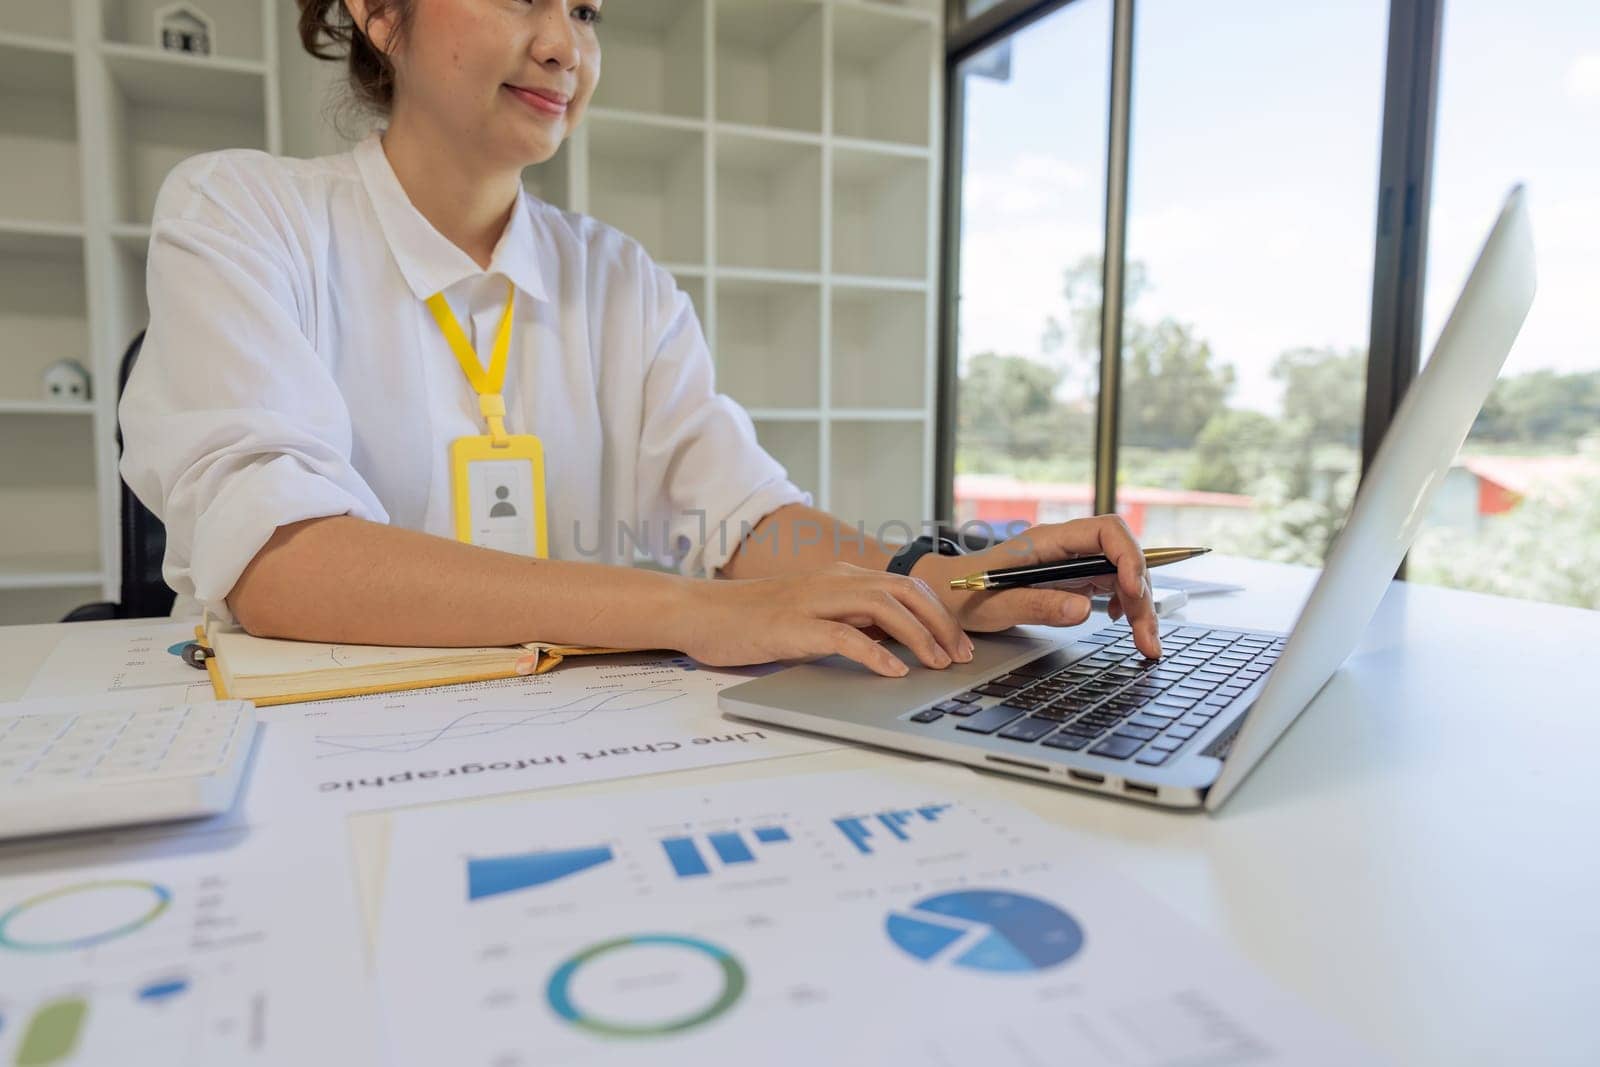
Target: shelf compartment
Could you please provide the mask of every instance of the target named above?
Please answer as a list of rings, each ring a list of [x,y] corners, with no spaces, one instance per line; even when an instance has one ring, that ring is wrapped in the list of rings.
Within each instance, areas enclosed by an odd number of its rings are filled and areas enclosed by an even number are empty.
[[[76,223],[57,223],[10,219],[0,219],[0,258],[60,260],[81,261],[84,253],[84,228]]]
[[[850,8],[878,12],[905,20],[911,20],[936,24],[945,12],[948,0],[834,0],[835,5],[842,9]]]
[[[932,25],[910,21],[902,13],[843,5],[836,7],[833,32],[834,132],[838,136],[922,146],[930,143],[930,119],[935,40]]]
[[[564,142],[553,157],[545,162],[526,168],[523,173],[523,186],[536,198],[564,210],[571,210],[573,206],[572,190],[573,186],[571,140]]]
[[[893,541],[905,537],[901,522],[910,528],[912,538],[922,533],[925,485],[929,479],[924,464],[924,425],[918,421],[834,421],[831,426],[831,487],[830,512],[851,525],[864,520],[869,536],[881,530]],[[883,530],[885,522],[895,524]]]
[[[815,421],[757,419],[755,423],[758,440],[762,447],[786,469],[789,480],[803,490],[809,491],[820,504],[820,434],[819,423]],[[739,531],[731,531],[730,536],[736,535]]]
[[[196,154],[230,148],[266,149],[264,81],[259,75],[243,75],[230,71],[218,81],[232,87],[204,101],[175,95],[170,89],[194,72],[182,65],[159,61],[151,67],[162,75],[148,82],[139,77],[143,59],[113,66],[117,114],[112,157],[123,168],[115,185],[118,196],[114,221],[125,225],[148,226],[161,184],[174,166]],[[253,95],[252,109],[238,108],[247,87]],[[199,84],[208,84],[214,71],[199,79]]]
[[[749,408],[813,407],[818,404],[820,370],[821,286],[717,280],[717,364],[719,389]]]
[[[98,585],[102,580],[98,560],[81,554],[39,554],[16,556],[0,556],[0,590],[30,590],[72,588],[84,588]]]
[[[83,402],[65,402],[42,400],[11,400],[0,397],[0,416],[9,415],[42,416],[92,416],[96,407],[91,403]]]
[[[914,292],[836,287],[833,292],[830,354],[831,405],[835,408],[913,409],[920,412],[925,403],[926,366],[928,362],[927,323],[927,295]]]
[[[25,95],[66,96],[70,99],[74,89],[74,63],[71,45],[64,41],[56,41],[41,37],[27,37],[0,32],[0,90]]]
[[[815,272],[821,269],[821,152],[818,147],[789,141],[722,133],[717,133],[717,255],[719,265],[737,268]]]
[[[707,324],[707,283],[703,277],[686,276],[682,274],[675,274],[674,279],[678,288],[689,296],[697,318],[701,325],[702,335],[708,334]]]
[[[834,180],[832,270],[838,274],[925,280],[929,272],[929,171],[926,159],[841,148],[834,151]]]
[[[589,213],[639,241],[654,259],[662,262],[693,263],[705,260],[705,140],[702,132],[608,117],[596,117],[589,128]]]
[[[262,0],[203,0],[197,5],[213,22],[214,32],[211,44],[213,56],[258,61],[264,59]],[[160,43],[156,29],[156,11],[169,5],[172,0],[101,0],[103,40],[160,52]],[[188,57],[181,53],[166,53],[181,59]]]
[[[755,126],[822,132],[823,7],[815,0],[718,0],[716,28],[716,113],[718,120]]]
[[[101,581],[99,551],[99,513],[94,470],[94,437],[82,420],[26,415],[0,419],[0,455],[27,458],[0,466],[0,589],[15,590],[94,586]],[[39,621],[50,616],[18,614],[14,621]]]
[[[76,114],[73,56],[55,46],[39,47],[12,39],[0,39],[0,159],[7,161],[0,169],[0,204],[8,217],[43,223],[77,223],[82,217],[79,138]]]
[[[265,67],[257,61],[208,57],[192,57],[134,45],[104,44],[101,52],[112,77],[124,98],[143,104],[186,111],[212,112],[259,119],[265,106]]]
[[[0,38],[70,51],[72,35],[71,4],[60,0],[30,3],[14,2],[0,4]]]
[[[705,0],[651,0],[607,8],[602,33],[606,67],[594,97],[594,107],[666,114],[701,119],[706,115],[705,84]]]
[[[83,246],[81,239],[66,240],[35,238],[22,242],[14,236],[0,240],[0,398],[17,402],[44,401],[41,380],[46,368],[61,358],[71,358],[92,370],[96,362],[91,357]],[[7,456],[30,455],[26,446],[19,452],[0,452]],[[22,253],[12,255],[7,245]],[[46,419],[50,422],[71,420]]]

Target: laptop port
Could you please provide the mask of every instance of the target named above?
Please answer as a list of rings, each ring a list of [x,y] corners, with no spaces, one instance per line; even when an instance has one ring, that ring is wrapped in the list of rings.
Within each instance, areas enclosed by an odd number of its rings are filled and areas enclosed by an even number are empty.
[[[1050,774],[1050,769],[1045,766],[990,754],[986,754],[986,759],[991,762],[1027,770],[1043,774]]]
[[[1091,784],[1099,785],[1105,783],[1105,775],[1068,768],[1068,775],[1071,779]]]
[[[1155,798],[1159,796],[1159,789],[1155,786],[1124,780],[1122,784],[1123,789],[1126,793]]]

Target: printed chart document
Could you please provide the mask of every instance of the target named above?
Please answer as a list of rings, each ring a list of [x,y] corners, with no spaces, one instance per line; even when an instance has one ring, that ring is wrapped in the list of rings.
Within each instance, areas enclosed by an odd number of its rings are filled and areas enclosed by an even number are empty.
[[[181,657],[182,647],[195,640],[194,622],[176,622],[165,619],[148,619],[121,626],[88,626],[68,628],[50,655],[40,664],[24,696],[28,698],[70,698],[143,693],[155,701],[182,703],[216,700],[208,674],[189,665]]]
[[[216,1067],[220,1065],[336,1064],[363,1067],[378,1064],[375,1004],[366,970],[352,876],[341,827],[305,827],[274,837],[249,828],[188,828],[186,832],[104,834],[69,847],[51,843],[8,847],[0,852],[0,1063],[57,1067]]]
[[[684,656],[639,652],[595,664],[571,663],[550,674],[257,709],[262,728],[244,800],[252,822],[278,822],[295,811],[352,812],[822,751],[842,744],[723,719],[715,702],[718,690],[779,667],[708,668]],[[66,634],[36,673],[26,697],[164,703],[208,702],[216,698],[207,675],[183,662],[180,650],[194,637],[192,624],[148,619],[136,625],[87,629]]]
[[[715,701],[718,690],[747,679],[752,672],[707,669],[686,658],[657,656],[603,664],[570,664],[546,675],[496,680],[404,694],[389,694],[259,709],[263,730],[249,801],[251,819],[265,821],[291,811],[353,812],[822,751],[841,744],[723,719]]]
[[[1020,808],[957,799],[964,792],[946,772],[912,769],[811,775],[576,800],[532,800],[404,812],[395,817],[376,956],[385,1017],[397,1064],[517,1067],[605,1064],[983,1065],[993,1067],[1089,1064],[1140,1067],[1370,1064],[1376,1060],[1206,936],[1098,864],[1091,843],[1052,828]]]

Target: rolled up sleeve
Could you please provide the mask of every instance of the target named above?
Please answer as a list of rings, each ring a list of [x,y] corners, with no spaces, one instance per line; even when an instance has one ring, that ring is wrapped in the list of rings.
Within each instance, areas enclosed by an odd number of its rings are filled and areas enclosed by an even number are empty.
[[[645,372],[642,429],[638,460],[639,512],[654,527],[668,532],[661,562],[676,566],[683,574],[710,575],[727,563],[739,546],[741,535],[779,507],[792,503],[811,504],[812,496],[791,482],[784,467],[759,445],[750,415],[734,400],[715,391],[713,363],[692,304],[667,273],[652,267],[649,285],[653,346]]]
[[[327,364],[311,343],[302,312],[312,282],[290,252],[280,208],[211,192],[206,181],[213,163],[203,158],[175,169],[158,200],[147,269],[151,324],[118,410],[124,441],[121,474],[135,493],[164,523],[168,535],[163,576],[180,597],[227,619],[226,599],[241,573],[278,527],[305,519],[346,514],[386,524],[390,517],[351,462],[352,432],[348,409]]]

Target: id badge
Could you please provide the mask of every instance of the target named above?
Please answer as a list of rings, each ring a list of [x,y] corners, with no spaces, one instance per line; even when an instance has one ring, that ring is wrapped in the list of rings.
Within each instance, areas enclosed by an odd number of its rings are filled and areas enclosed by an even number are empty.
[[[503,446],[495,446],[490,435],[457,438],[451,445],[451,466],[456,538],[463,542],[510,553],[540,558],[548,558],[545,472],[541,439],[532,435],[510,435]]]

